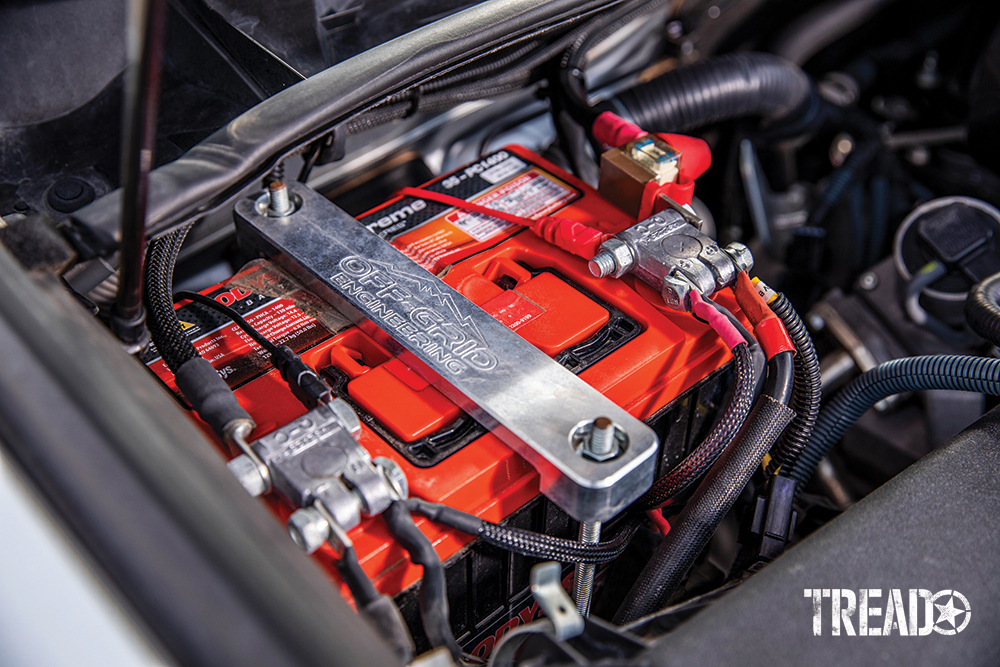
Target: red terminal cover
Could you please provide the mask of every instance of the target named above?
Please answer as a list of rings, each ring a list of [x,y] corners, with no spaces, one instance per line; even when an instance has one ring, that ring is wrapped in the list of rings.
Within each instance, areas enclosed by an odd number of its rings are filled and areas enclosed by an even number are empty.
[[[694,195],[695,181],[708,170],[711,164],[711,152],[707,143],[699,138],[676,134],[658,133],[657,136],[675,148],[681,155],[678,178],[673,183],[659,184],[651,180],[644,190],[638,218],[642,220],[664,209],[665,205],[659,197],[661,193],[683,206],[690,204]],[[610,112],[604,112],[598,116],[591,129],[596,139],[613,148],[622,146],[649,133],[634,124]]]

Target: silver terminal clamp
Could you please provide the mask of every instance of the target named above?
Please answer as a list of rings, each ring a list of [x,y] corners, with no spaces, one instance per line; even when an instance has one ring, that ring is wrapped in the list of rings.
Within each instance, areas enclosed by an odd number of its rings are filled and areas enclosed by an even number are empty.
[[[696,290],[705,297],[733,283],[738,273],[753,268],[753,256],[744,244],[735,242],[721,249],[713,239],[702,233],[677,210],[667,209],[625,230],[602,244],[600,252],[590,261],[590,271],[597,277],[621,277],[629,272],[659,291],[670,308],[682,311],[690,310],[690,290]]]
[[[301,206],[283,218],[266,214],[250,200],[239,201],[234,212],[242,241],[279,258],[284,267],[394,353],[419,368],[427,380],[526,459],[539,472],[541,492],[578,521],[607,521],[639,497],[652,484],[658,442],[654,431],[391,245],[365,228],[324,197],[300,184],[289,184],[290,197]],[[606,452],[583,451],[580,446],[588,424],[602,415],[614,423]],[[283,482],[276,477],[273,484],[281,490]]]
[[[311,553],[324,542],[343,542],[332,539],[358,525],[363,517],[375,516],[387,509],[392,501],[406,498],[408,490],[405,475],[392,460],[381,458],[374,461],[356,439],[360,432],[360,424],[356,415],[346,403],[337,398],[332,404],[320,406],[281,428],[251,443],[249,448],[266,467],[273,489],[290,504],[299,509],[289,518],[289,528],[294,540]],[[257,468],[246,453],[231,461],[229,466],[251,494],[258,495],[263,486],[252,475]]]

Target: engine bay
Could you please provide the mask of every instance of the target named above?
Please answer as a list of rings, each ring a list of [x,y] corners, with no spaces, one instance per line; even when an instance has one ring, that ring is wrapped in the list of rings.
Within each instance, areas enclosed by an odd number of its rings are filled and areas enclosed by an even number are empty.
[[[998,495],[995,396],[1000,395],[1000,168],[996,156],[1000,8],[974,3],[605,0],[363,3],[238,4],[223,0],[80,1],[14,5],[5,12],[20,49],[54,72],[43,84],[12,73],[0,177],[0,453],[70,536],[163,664],[593,665],[930,663],[996,664]],[[44,27],[65,39],[64,49],[30,45]]]

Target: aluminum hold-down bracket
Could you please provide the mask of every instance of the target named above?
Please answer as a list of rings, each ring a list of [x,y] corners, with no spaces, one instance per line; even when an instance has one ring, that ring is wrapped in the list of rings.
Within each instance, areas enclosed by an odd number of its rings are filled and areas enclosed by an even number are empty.
[[[409,365],[425,375],[426,379],[527,460],[540,473],[540,491],[575,519],[582,521],[607,521],[647,491],[653,480],[658,440],[652,430],[391,245],[367,229],[327,199],[299,183],[288,187],[301,204],[297,210],[283,217],[261,215],[249,199],[236,204],[236,222],[243,240],[274,256],[289,271]],[[601,416],[612,421],[616,429],[618,446],[614,456],[603,461],[578,453],[579,431]]]

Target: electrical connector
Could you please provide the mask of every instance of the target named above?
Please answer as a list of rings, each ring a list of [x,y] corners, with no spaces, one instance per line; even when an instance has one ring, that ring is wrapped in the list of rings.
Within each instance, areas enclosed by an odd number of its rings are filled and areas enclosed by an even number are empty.
[[[796,485],[796,480],[777,474],[770,477],[764,494],[757,497],[752,520],[748,530],[745,546],[749,549],[753,563],[749,569],[755,571],[780,556],[791,539],[797,520],[797,511],[793,509]]]
[[[286,346],[279,346],[272,354],[272,362],[288,385],[297,399],[311,410],[321,404],[330,403],[334,398],[331,389],[323,379],[292,350]]]

